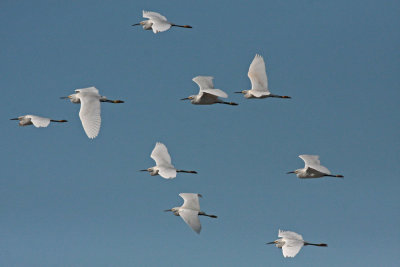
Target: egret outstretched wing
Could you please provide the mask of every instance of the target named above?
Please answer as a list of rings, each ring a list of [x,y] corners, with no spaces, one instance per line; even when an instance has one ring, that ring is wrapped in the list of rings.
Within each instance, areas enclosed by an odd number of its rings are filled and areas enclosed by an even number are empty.
[[[161,166],[163,165],[168,166],[172,166],[171,162],[171,158],[167,148],[163,143],[157,142],[151,154],[151,158],[155,161],[157,166]]]
[[[213,80],[214,78],[211,76],[199,76],[195,77],[191,80],[193,81],[200,87],[200,91],[201,91],[205,89],[214,89]]]
[[[252,86],[252,90],[253,90],[260,93],[260,95],[270,94],[269,90],[268,89],[268,81],[266,73],[265,63],[263,57],[257,54],[256,55],[251,64],[249,68],[248,76],[251,82]]]
[[[152,27],[153,33],[157,33],[166,31],[171,28],[171,24],[170,23],[154,21],[152,25]]]
[[[81,119],[82,125],[88,137],[92,139],[98,135],[100,128],[101,124],[100,107],[99,95],[92,92],[85,91],[89,93],[80,96],[81,104],[79,115],[80,119]],[[91,88],[86,88],[89,89]],[[82,90],[84,89],[79,89]]]
[[[218,97],[227,98],[228,96],[225,92],[219,89],[214,89],[213,80],[214,78],[211,76],[198,76],[191,79],[198,85],[200,89],[199,93],[207,93]]]
[[[290,231],[285,231],[279,230],[278,233],[278,237],[282,238],[285,243],[282,248],[282,252],[284,257],[292,257],[296,256],[304,244],[303,238],[300,234]]]
[[[320,164],[319,156],[317,155],[299,155],[299,156],[305,163],[305,168],[307,168],[309,167],[318,171],[319,172],[326,174],[331,174],[331,172],[325,167]]]
[[[169,23],[165,17],[158,13],[154,12],[147,11],[143,11],[143,16],[144,18],[148,18],[152,23],[151,27],[154,33],[162,32],[167,30],[171,28],[171,23]]]
[[[286,238],[285,243],[282,248],[282,252],[284,257],[295,257],[299,252],[303,246],[304,244],[304,242],[300,240],[291,239],[287,239]]]
[[[34,115],[26,115],[27,118],[30,118],[31,121],[34,126],[38,128],[41,127],[47,127],[49,125],[50,121],[50,119]]]
[[[201,226],[200,221],[198,215],[198,211],[193,210],[189,209],[182,209],[182,207],[179,211],[179,214],[182,219],[197,233],[199,234],[201,230]]]
[[[182,206],[182,208],[191,209],[191,210],[200,211],[199,198],[202,195],[195,193],[181,193],[178,195],[184,199],[184,203]]]
[[[97,88],[95,87],[89,87],[87,88],[75,89],[75,92],[78,93],[80,92],[85,93],[90,93],[99,94],[99,92]]]
[[[205,93],[210,94],[214,96],[225,98],[229,97],[228,96],[225,92],[219,89],[204,89],[200,91],[202,92],[200,93]]]
[[[167,21],[166,17],[156,12],[148,11],[144,11],[143,9],[143,17],[146,18],[153,20],[164,21],[166,22]]]
[[[279,230],[278,233],[278,237],[285,238],[301,240],[303,240],[303,237],[299,234],[291,231],[287,231]]]
[[[159,170],[158,174],[162,177],[168,179],[175,178],[177,174],[176,170],[175,168],[163,165],[159,166],[158,165],[158,170]]]

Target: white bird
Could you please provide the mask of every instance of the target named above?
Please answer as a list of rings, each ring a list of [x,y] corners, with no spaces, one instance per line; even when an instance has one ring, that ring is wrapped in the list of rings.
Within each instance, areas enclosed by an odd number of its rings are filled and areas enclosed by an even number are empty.
[[[198,76],[191,79],[198,85],[200,89],[198,94],[196,95],[192,95],[186,98],[180,99],[183,100],[191,100],[191,103],[197,105],[208,105],[217,103],[221,104],[234,105],[238,105],[237,103],[231,102],[226,102],[222,101],[219,97],[226,98],[229,96],[223,91],[219,89],[214,89],[213,81],[213,77],[209,76]]]
[[[100,112],[101,114],[100,106],[100,102],[124,103],[120,100],[109,100],[105,97],[100,95],[98,89],[94,87],[87,87],[89,88],[77,89],[75,90],[75,94],[70,94],[67,98],[71,100],[72,103],[80,103],[81,105],[79,116],[83,127],[85,132],[90,139],[97,137],[100,130],[101,123],[101,119]]]
[[[181,207],[175,207],[164,211],[172,211],[175,216],[180,216],[195,232],[199,234],[201,230],[201,225],[198,215],[207,216],[213,218],[217,218],[217,215],[209,215],[204,212],[200,211],[199,199],[202,195],[195,193],[180,193],[179,196],[183,198],[184,202]]]
[[[50,123],[51,122],[61,122],[59,123],[67,122],[67,120],[55,120],[48,118],[38,116],[34,115],[23,115],[25,116],[20,116],[17,118],[13,118],[9,120],[19,120],[19,126],[22,126],[33,125],[38,128],[43,127],[47,127]]]
[[[143,17],[148,19],[132,25],[133,26],[137,26],[142,25],[144,30],[152,30],[155,34],[157,33],[166,31],[172,27],[192,28],[191,26],[187,25],[178,25],[167,21],[166,17],[165,17],[160,14],[156,12],[147,11],[143,11]]]
[[[164,178],[168,179],[175,178],[177,174],[177,172],[188,173],[192,173],[197,174],[197,172],[195,171],[177,170],[171,163],[171,158],[166,146],[163,143],[157,142],[151,154],[151,158],[156,162],[156,166],[147,169],[141,170],[139,171],[148,171],[152,176],[159,175]]]
[[[317,155],[299,155],[299,159],[300,158],[305,162],[305,166],[304,168],[289,172],[287,173],[295,173],[298,178],[318,178],[326,176],[343,178],[345,176],[341,175],[332,175],[330,171],[325,167],[320,164],[319,156]]]
[[[69,99],[72,103],[76,104],[80,104],[80,100],[76,95],[78,94],[71,94],[70,96],[64,97],[59,97],[62,99]],[[124,103],[124,101],[122,100],[111,100],[104,96],[100,96],[100,102],[115,103]]]
[[[272,242],[266,243],[267,244],[276,244],[276,247],[281,248],[284,257],[295,257],[299,252],[303,246],[312,245],[312,246],[316,246],[327,247],[327,244],[321,243],[322,244],[317,244],[309,243],[303,240],[303,238],[300,234],[290,231],[285,231],[279,230],[278,233],[278,237],[281,237],[280,238]]]
[[[271,94],[268,88],[268,80],[266,72],[265,63],[263,57],[257,53],[251,64],[249,68],[248,76],[251,82],[252,88],[251,90],[245,90],[238,92],[234,92],[244,94],[244,98],[266,98],[270,97],[281,98],[292,98],[288,96],[283,96]]]

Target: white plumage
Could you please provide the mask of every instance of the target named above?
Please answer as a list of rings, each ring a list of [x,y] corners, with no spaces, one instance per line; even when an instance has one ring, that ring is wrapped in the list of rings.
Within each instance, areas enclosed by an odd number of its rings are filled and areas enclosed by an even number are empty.
[[[101,118],[100,99],[101,97],[98,90],[94,87],[88,87],[90,88],[77,89],[75,90],[76,94],[76,98],[80,99],[81,106],[79,114],[80,119],[85,132],[90,139],[97,137],[100,130],[101,124]]]
[[[254,93],[256,97],[261,97],[261,96],[270,94],[270,91],[268,89],[268,79],[267,77],[265,63],[263,57],[258,54],[256,54],[249,68],[248,75],[249,78],[251,82],[252,88],[251,87],[252,93]]]
[[[177,174],[177,172],[192,173],[198,173],[195,171],[177,170],[172,164],[170,155],[167,148],[163,143],[157,142],[151,154],[151,158],[156,162],[156,166],[146,169],[140,171],[148,171],[152,176],[159,175],[164,178],[168,179],[175,178]]]
[[[343,178],[343,175],[332,175],[330,171],[324,166],[323,167],[320,163],[319,156],[317,155],[299,155],[299,157],[303,160],[305,164],[304,168],[289,172],[287,173],[295,173],[298,178],[318,178],[326,176],[333,177]]]
[[[282,238],[283,239],[285,243],[282,248],[282,252],[284,257],[295,257],[299,252],[304,245],[304,241],[302,236],[301,235],[291,231],[285,231],[279,230],[278,233],[278,237]]]
[[[252,62],[249,67],[248,76],[251,82],[252,88],[249,90],[245,90],[238,92],[234,92],[244,94],[244,98],[265,98],[269,97],[284,98],[291,98],[288,96],[283,96],[271,94],[268,87],[268,81],[265,64],[264,60],[262,56],[258,54],[256,54]]]
[[[167,148],[163,143],[157,142],[151,154],[151,158],[156,162],[156,166],[158,170],[158,174],[162,177],[168,179],[177,177],[176,176],[176,170],[172,164],[170,155],[168,152]]]
[[[67,122],[67,120],[53,120],[49,118],[41,117],[42,116],[33,115],[27,114],[29,115],[19,116],[18,118],[14,118],[10,120],[19,120],[19,126],[22,126],[33,125],[38,128],[45,127],[46,127],[50,124],[51,120],[53,122]]]
[[[218,97],[227,98],[228,96],[225,92],[219,89],[215,89],[213,83],[213,81],[214,77],[210,76],[197,76],[192,79],[199,87],[199,95],[205,93],[213,95]]]
[[[121,100],[111,100],[104,96],[101,96],[97,88],[92,86],[87,88],[77,89],[75,90],[75,94],[72,94],[67,97],[60,97],[63,99],[69,99],[73,103],[77,104],[81,104],[79,114],[80,119],[84,130],[87,136],[91,139],[97,137],[99,133],[101,125],[101,113],[100,102],[117,103],[125,103]]]
[[[142,21],[139,23],[134,24],[131,26],[139,26],[139,25],[143,26],[143,29],[148,30],[152,30],[155,34],[161,32],[163,32],[168,30],[173,26],[177,27],[188,28],[192,28],[191,26],[187,25],[180,25],[174,24],[168,21],[166,17],[156,12],[148,11],[143,11],[143,17],[148,19],[149,20]]]
[[[186,98],[180,99],[183,100],[191,100],[192,105],[193,104],[200,105],[208,105],[217,103],[224,104],[233,105],[237,105],[236,103],[230,102],[225,102],[218,98],[220,97],[223,98],[227,98],[228,96],[225,92],[219,89],[215,89],[213,83],[213,77],[209,76],[197,76],[192,79],[199,87],[199,93],[196,95],[192,95]]]
[[[304,241],[302,236],[300,234],[290,231],[286,231],[278,230],[278,237],[280,238],[272,242],[266,243],[269,244],[275,244],[276,246],[277,247],[282,249],[282,253],[285,258],[288,257],[295,257],[299,252],[303,246],[311,245],[314,246],[327,247],[327,244],[322,243],[320,244],[315,244]]]
[[[331,172],[325,167],[320,164],[319,156],[317,155],[299,155],[299,159],[300,158],[304,161],[306,170],[308,168],[312,168],[317,171],[323,173],[327,174],[331,174]]]
[[[182,206],[173,208],[165,211],[172,211],[176,216],[180,216],[185,222],[188,225],[197,233],[199,234],[201,230],[201,224],[198,215],[207,216],[213,218],[217,218],[217,215],[210,215],[205,213],[200,210],[199,197],[203,197],[199,194],[195,193],[180,193],[179,196],[183,198],[184,202]]]

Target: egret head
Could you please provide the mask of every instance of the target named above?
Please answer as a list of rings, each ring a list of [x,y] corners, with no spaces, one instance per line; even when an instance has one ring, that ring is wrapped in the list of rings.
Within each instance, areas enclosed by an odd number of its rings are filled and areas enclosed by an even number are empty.
[[[145,21],[141,21],[141,22],[131,25],[133,26],[137,26],[146,24],[145,23]]]
[[[194,96],[192,95],[186,98],[182,98],[181,100],[193,100],[194,98]]]
[[[179,216],[179,207],[175,207],[171,209],[164,210],[164,212],[168,212],[169,211],[173,212],[174,215]]]
[[[275,244],[276,246],[276,247],[280,248],[284,245],[284,241],[280,240],[282,239],[278,239],[276,240],[271,242],[265,243],[268,244]]]
[[[234,93],[245,94],[250,90],[241,90],[243,91],[234,92]]]
[[[73,103],[80,103],[80,99],[77,97],[77,93],[73,94],[72,94],[68,96],[64,97],[59,97],[62,99],[68,99]]]

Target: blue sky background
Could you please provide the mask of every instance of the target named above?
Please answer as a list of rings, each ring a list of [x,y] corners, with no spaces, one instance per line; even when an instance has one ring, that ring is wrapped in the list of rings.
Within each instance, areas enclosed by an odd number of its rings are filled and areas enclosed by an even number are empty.
[[[2,97],[0,108],[1,129],[0,222],[0,266],[366,266],[396,266],[400,260],[399,127],[400,5],[398,1],[347,0],[329,1],[75,1],[0,1],[0,85]],[[102,126],[99,137],[91,141],[85,135],[78,116],[79,106],[59,99],[76,89],[95,85],[103,96],[127,101],[122,105],[102,104]],[[248,67],[256,53],[263,55],[266,62],[270,88],[273,93],[292,96],[291,100],[281,99],[248,100],[232,92],[251,88],[247,75]],[[219,219],[201,218],[203,230],[198,236],[179,218],[162,210],[181,205],[180,192],[195,192],[203,194],[200,204],[203,211],[218,215]],[[178,99],[197,93],[199,87],[190,80],[197,75],[215,76],[215,87],[227,91],[230,100],[240,103],[237,107],[224,105],[196,106]],[[198,175],[183,174],[170,181],[137,171],[154,165],[149,155],[157,141],[165,142],[177,168],[198,170]],[[328,243],[328,248],[306,247],[293,259],[284,259],[279,249],[263,244],[276,239],[279,228],[299,232],[307,241]],[[334,173],[344,174],[344,179],[327,178],[311,180],[301,180],[285,173],[304,166],[298,154],[319,154],[322,163]],[[157,35],[129,25],[141,21],[142,10],[158,11],[174,23],[193,25],[192,30],[176,28]],[[23,114],[33,114],[68,120],[67,124],[51,124],[48,128],[18,127],[16,122],[7,120]]]

